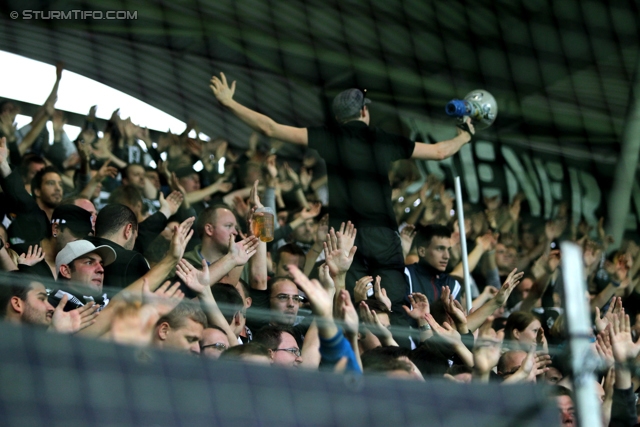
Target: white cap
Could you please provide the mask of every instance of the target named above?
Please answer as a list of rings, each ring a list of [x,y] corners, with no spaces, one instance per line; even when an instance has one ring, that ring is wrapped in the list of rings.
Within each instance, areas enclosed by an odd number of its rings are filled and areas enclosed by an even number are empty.
[[[61,265],[69,265],[74,260],[84,255],[91,253],[95,253],[102,257],[104,267],[112,263],[116,260],[116,253],[110,246],[104,245],[96,247],[89,241],[81,239],[79,240],[67,243],[63,249],[56,255],[56,269],[59,273]]]

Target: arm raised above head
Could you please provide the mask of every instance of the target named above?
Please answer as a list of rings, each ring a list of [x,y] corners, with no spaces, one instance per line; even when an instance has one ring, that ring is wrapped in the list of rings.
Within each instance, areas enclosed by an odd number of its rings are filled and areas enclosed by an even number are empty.
[[[214,94],[220,103],[229,109],[246,124],[256,131],[270,137],[290,143],[304,146],[308,145],[308,136],[307,129],[288,126],[277,123],[272,119],[262,114],[248,108],[242,105],[233,99],[237,82],[233,81],[229,86],[225,74],[220,72],[220,77],[214,75],[211,79],[210,86]]]

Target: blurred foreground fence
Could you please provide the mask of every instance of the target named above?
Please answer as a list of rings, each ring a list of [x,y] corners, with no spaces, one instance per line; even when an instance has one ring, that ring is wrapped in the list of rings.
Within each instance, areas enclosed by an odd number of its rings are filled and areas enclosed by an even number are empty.
[[[48,333],[37,328],[19,327],[3,323],[0,329],[0,424],[10,427],[51,426],[211,426],[215,425],[250,426],[307,426],[348,425],[352,427],[398,426],[552,426],[559,422],[554,402],[547,399],[543,388],[528,385],[514,386],[459,384],[441,381],[422,383],[368,376],[358,377],[212,361],[186,355],[120,346],[105,342]]]

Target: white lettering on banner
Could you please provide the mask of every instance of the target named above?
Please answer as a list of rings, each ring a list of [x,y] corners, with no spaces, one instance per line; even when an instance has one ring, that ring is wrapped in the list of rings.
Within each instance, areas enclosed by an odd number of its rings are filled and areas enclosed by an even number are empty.
[[[518,181],[519,187],[521,188],[529,203],[531,214],[536,217],[541,216],[541,206],[539,198],[528,174],[517,157],[514,151],[510,147],[503,146],[501,151],[505,160],[507,165],[511,167],[513,173]]]
[[[519,150],[507,145],[481,140],[477,140],[462,147],[457,155],[442,161],[423,161],[424,171],[448,182],[448,186],[452,187],[454,177],[460,173],[466,200],[471,203],[480,203],[484,194],[493,195],[500,194],[504,201],[511,201],[517,192],[523,192],[528,203],[530,214],[535,217],[549,219],[553,217],[562,203],[568,203],[572,216],[572,222],[577,223],[582,219],[595,228],[601,215],[606,215],[606,205],[602,194],[608,194],[612,184],[612,178],[590,172],[590,168],[570,166],[561,159],[550,160],[532,150]],[[640,186],[637,180],[633,187],[631,205],[626,224],[626,230],[637,230],[640,216]],[[428,142],[426,125],[413,121],[407,121],[415,140]]]

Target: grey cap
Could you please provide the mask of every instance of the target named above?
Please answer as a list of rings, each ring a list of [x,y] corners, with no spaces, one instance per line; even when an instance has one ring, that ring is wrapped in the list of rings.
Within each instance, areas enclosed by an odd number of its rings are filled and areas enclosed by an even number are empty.
[[[351,88],[340,93],[334,98],[332,107],[335,117],[339,121],[357,116],[360,110],[367,104],[372,103],[365,95],[363,91],[359,89]]]

